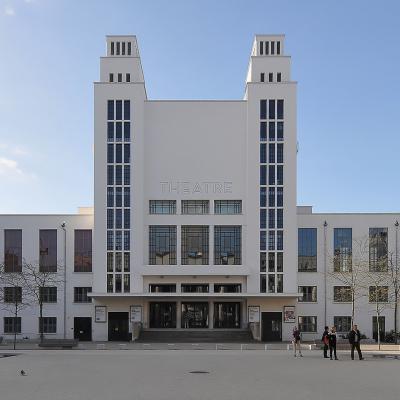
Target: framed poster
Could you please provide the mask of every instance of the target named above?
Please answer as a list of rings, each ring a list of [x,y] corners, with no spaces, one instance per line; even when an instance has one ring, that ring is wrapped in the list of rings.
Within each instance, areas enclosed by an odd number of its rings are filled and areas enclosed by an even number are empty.
[[[248,306],[248,321],[249,323],[260,322],[260,307],[258,306]]]
[[[130,307],[130,321],[133,322],[142,322],[142,306],[132,305]]]
[[[102,323],[108,322],[107,321],[107,307],[105,306],[95,306],[95,322]]]
[[[296,322],[295,311],[295,306],[284,306],[284,322],[287,323],[294,323]]]

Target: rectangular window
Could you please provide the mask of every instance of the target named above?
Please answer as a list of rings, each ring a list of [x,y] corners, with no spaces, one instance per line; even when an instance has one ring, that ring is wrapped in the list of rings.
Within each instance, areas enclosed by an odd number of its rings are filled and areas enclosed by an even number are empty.
[[[241,226],[214,226],[214,265],[220,265],[222,264],[227,265],[241,265]]]
[[[275,53],[275,42],[273,41],[271,41],[271,55],[274,55]]]
[[[264,82],[265,80],[265,75],[266,74],[262,73],[260,75],[260,82]]]
[[[124,229],[130,229],[130,209],[125,209],[124,212]]]
[[[266,227],[266,209],[260,209],[260,229],[265,229]]]
[[[260,231],[260,250],[266,250],[266,231]]]
[[[130,73],[126,73],[126,82],[128,82],[129,84],[130,80]]]
[[[299,316],[298,319],[298,327],[300,331],[300,332],[309,333],[316,333],[317,331],[317,317],[315,316]]]
[[[129,142],[130,140],[130,122],[124,122],[124,140],[125,142]]]
[[[268,80],[269,82],[273,82],[273,73],[269,73],[268,76]]]
[[[277,99],[277,119],[283,119],[284,117],[284,101],[283,99],[279,99],[278,101]]]
[[[283,165],[278,165],[277,168],[277,180],[276,184],[279,185],[283,185]]]
[[[266,163],[267,161],[266,157],[267,159],[266,145],[265,143],[261,143],[260,146],[260,163]]]
[[[271,252],[269,252],[268,255],[268,272],[275,272],[275,253]]]
[[[130,144],[124,144],[124,163],[129,163],[131,162],[130,157]]]
[[[207,284],[181,284],[181,292],[186,293],[208,293],[209,291],[209,285]]]
[[[14,229],[4,229],[4,271],[8,273],[9,272],[22,272],[22,230]]]
[[[209,265],[209,226],[181,226],[181,249],[182,265]]]
[[[3,287],[3,295],[4,303],[17,303],[17,304],[22,302],[22,287],[14,286],[10,287]]]
[[[112,144],[108,144],[107,147],[107,163],[114,163],[114,145]]]
[[[122,55],[125,55],[125,42],[122,42]]]
[[[121,251],[122,249],[122,230],[121,232],[120,230],[115,232],[115,250],[117,250]]]
[[[337,332],[346,333],[350,332],[350,331],[352,328],[351,320],[351,316],[334,316],[334,325],[336,328]]]
[[[260,292],[262,293],[266,293],[266,276],[265,274],[261,274],[260,277]]]
[[[52,229],[50,230],[39,230],[39,272],[57,272],[57,229]]]
[[[107,187],[107,207],[113,207],[114,205],[114,188],[112,187]]]
[[[266,119],[267,117],[267,100],[260,100],[260,119]]]
[[[269,140],[271,141],[275,141],[275,122],[269,122],[268,128],[269,134],[268,132]]]
[[[283,141],[284,139],[284,125],[283,121],[278,121],[277,124],[277,140],[279,141]]]
[[[107,250],[113,250],[114,246],[114,236],[113,231],[107,231]]]
[[[152,214],[176,214],[176,200],[150,200],[149,203],[149,213]]]
[[[275,119],[275,100],[269,100],[269,119]]]
[[[115,255],[115,272],[122,272],[122,252],[116,252]]]
[[[122,120],[122,100],[116,100],[116,120]]]
[[[242,291],[242,285],[240,284],[214,284],[214,293],[241,293]]]
[[[112,82],[114,81],[114,75],[115,74],[111,73],[109,75],[109,82],[113,83]]]
[[[116,209],[115,212],[115,228],[118,229],[122,229],[122,209]]]
[[[176,265],[176,226],[149,226],[149,265]]]
[[[131,42],[128,42],[127,45],[128,46],[127,53],[129,55],[131,55]]]
[[[122,163],[122,144],[116,144],[115,147],[116,147],[115,160],[116,163]]]
[[[283,274],[277,274],[277,293],[283,293]]]
[[[388,286],[370,286],[369,289],[369,302],[372,303],[377,303],[375,302],[382,303],[387,303],[388,301]]]
[[[113,272],[113,268],[114,254],[111,252],[107,252],[107,272]]]
[[[108,100],[107,103],[107,112],[108,120],[114,120],[114,100]]]
[[[260,272],[266,272],[267,258],[267,254],[265,252],[261,252],[263,253],[260,253]]]
[[[115,292],[117,293],[121,293],[122,291],[122,275],[120,274],[116,274],[115,277]]]
[[[124,187],[124,207],[130,207],[130,188],[128,187]]]
[[[277,212],[277,228],[280,229],[278,228],[283,228],[283,209],[278,209]]]
[[[116,134],[115,141],[117,142],[121,142],[122,140],[122,122],[116,122]]]
[[[275,250],[275,232],[273,231],[269,231],[268,234],[268,250]]]
[[[92,287],[74,287],[74,302],[77,303],[91,303],[91,297],[88,297],[88,293],[92,292]]]
[[[214,210],[215,214],[223,214],[227,215],[240,214],[242,213],[242,201],[240,200],[215,200],[214,206]]]
[[[269,175],[268,180],[269,185],[275,185],[275,166],[273,165],[269,165],[268,172],[269,172],[268,175]]]
[[[21,317],[4,317],[4,334],[10,334],[21,333]]]
[[[39,332],[41,332],[49,334],[53,333],[57,333],[57,318],[55,317],[44,317],[40,318],[39,316]]]
[[[107,229],[113,229],[114,227],[114,210],[112,209],[107,209]]]
[[[208,214],[209,212],[209,201],[207,200],[182,200],[181,206],[182,210],[181,209],[182,214],[198,215],[203,214]]]
[[[283,145],[282,143],[278,143],[277,146],[277,163],[282,163],[284,162],[283,155]]]
[[[272,187],[268,188],[268,206],[271,207],[275,207],[275,188],[270,188]]]
[[[120,55],[120,42],[116,42],[116,55]]]
[[[124,255],[124,272],[130,272],[130,254],[129,252],[125,252]]]
[[[277,231],[276,238],[277,236],[277,250],[283,250],[283,231]]]
[[[45,303],[56,303],[57,301],[57,287],[39,287],[39,296],[42,302]]]
[[[265,187],[267,180],[267,166],[265,165],[260,165],[260,185],[264,185]]]
[[[352,291],[350,286],[334,286],[333,289],[334,298],[334,302],[351,302],[352,300]]]
[[[277,72],[277,82],[281,82],[281,78],[282,78],[280,71],[278,74]]]
[[[383,272],[387,271],[388,267],[388,228],[369,228],[369,270],[373,272]]]
[[[113,291],[113,274],[107,274],[107,293],[112,293]]]
[[[269,146],[268,151],[269,149],[269,163],[275,163],[275,145],[274,143],[270,143]]]
[[[129,165],[125,165],[124,168],[124,185],[130,185],[130,167]]]
[[[130,231],[124,231],[124,250],[130,250]]]
[[[122,165],[116,165],[115,168],[115,184],[118,185],[122,185]]]
[[[280,55],[281,51],[280,45],[281,43],[282,42],[278,41],[276,43],[276,51],[277,55]]]
[[[298,271],[303,272],[313,271],[317,271],[317,228],[298,228]]]
[[[283,207],[283,187],[277,187],[277,207]]]
[[[124,120],[128,120],[132,119],[130,117],[130,100],[124,100]]]
[[[275,293],[275,275],[273,274],[268,274],[267,287],[268,293]]]
[[[352,269],[352,228],[334,228],[334,260],[333,260],[335,272],[350,272]]]
[[[74,265],[74,272],[92,272],[92,230],[75,230],[75,236],[74,240],[75,242]]]
[[[149,292],[152,293],[176,293],[176,284],[149,284]]]
[[[122,73],[118,73],[117,75],[117,79],[120,84],[122,81]]]
[[[116,187],[115,190],[115,206],[118,207],[122,207],[122,187]]]
[[[283,254],[282,252],[278,252],[277,255],[277,272],[283,272]]]
[[[301,302],[317,302],[317,286],[298,286],[298,293],[302,293],[302,297],[299,297],[298,301]]]
[[[114,42],[111,42],[111,55],[114,55]]]
[[[267,139],[267,123],[265,122],[260,122],[260,140],[262,141],[266,141]]]
[[[267,191],[266,187],[260,187],[260,207],[266,207],[266,189]]]
[[[266,41],[265,44],[265,54],[268,55],[269,55],[269,41]]]
[[[112,165],[108,165],[107,168],[107,185],[113,185],[114,183],[114,167]]]
[[[260,41],[259,46],[259,54],[262,55],[263,55],[264,51],[264,42],[262,41]]]
[[[108,122],[107,125],[107,138],[108,142],[113,142],[114,140],[114,123],[112,122]]]
[[[275,209],[269,209],[268,212],[268,228],[270,229],[274,229],[275,227]]]

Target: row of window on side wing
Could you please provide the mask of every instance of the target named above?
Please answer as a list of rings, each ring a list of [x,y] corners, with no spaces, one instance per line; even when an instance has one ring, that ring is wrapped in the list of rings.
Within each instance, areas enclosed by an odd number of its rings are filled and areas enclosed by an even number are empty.
[[[209,204],[209,200],[182,200],[181,205],[181,213],[184,214],[194,215],[205,214],[209,214],[210,210]],[[242,214],[242,200],[215,200],[214,205],[214,214]],[[149,214],[176,214],[176,200],[149,200]]]

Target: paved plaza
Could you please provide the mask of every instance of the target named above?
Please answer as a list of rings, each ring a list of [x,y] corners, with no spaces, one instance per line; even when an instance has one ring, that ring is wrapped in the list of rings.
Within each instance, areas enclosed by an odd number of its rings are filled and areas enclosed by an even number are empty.
[[[339,361],[324,360],[319,351],[306,351],[303,358],[294,358],[290,351],[260,351],[204,350],[200,351],[162,350],[142,350],[130,351],[117,350],[47,351],[37,350],[16,352],[20,355],[0,359],[0,400],[90,400],[195,400],[237,400],[261,399],[288,400],[373,399],[398,400],[400,389],[400,360],[374,357],[371,353],[365,355],[365,361],[351,361],[349,355],[341,353]],[[27,372],[26,376],[19,375],[21,369]]]

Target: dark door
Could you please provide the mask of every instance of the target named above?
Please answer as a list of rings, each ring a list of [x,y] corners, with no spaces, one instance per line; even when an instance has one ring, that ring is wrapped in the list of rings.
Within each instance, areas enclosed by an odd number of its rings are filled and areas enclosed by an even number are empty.
[[[267,342],[271,342],[282,341],[282,312],[262,312],[262,341]]]
[[[90,317],[74,317],[74,339],[78,339],[80,341],[91,341],[92,339],[92,318]]]
[[[108,341],[130,341],[129,332],[129,312],[108,312]]]

